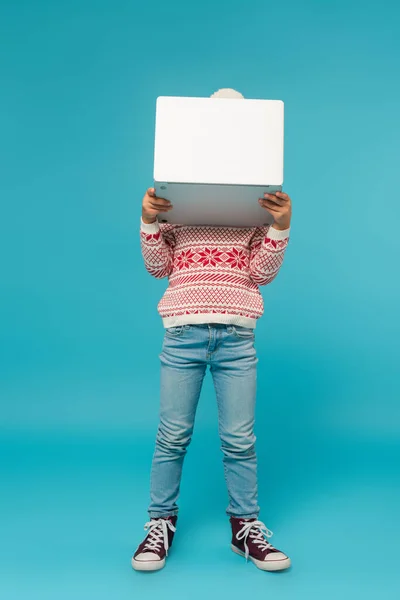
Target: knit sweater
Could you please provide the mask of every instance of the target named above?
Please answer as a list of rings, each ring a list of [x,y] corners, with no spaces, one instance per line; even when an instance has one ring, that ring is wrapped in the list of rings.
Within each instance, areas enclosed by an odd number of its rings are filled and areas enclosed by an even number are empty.
[[[252,227],[248,228],[173,225],[159,223],[145,224],[142,219],[140,232],[142,253],[147,271],[156,278],[168,277],[169,285],[157,308],[165,328],[188,324],[220,323],[255,328],[257,319],[261,317],[264,309],[262,296],[259,287],[270,283],[278,274],[289,239],[289,229],[282,231],[269,227]]]

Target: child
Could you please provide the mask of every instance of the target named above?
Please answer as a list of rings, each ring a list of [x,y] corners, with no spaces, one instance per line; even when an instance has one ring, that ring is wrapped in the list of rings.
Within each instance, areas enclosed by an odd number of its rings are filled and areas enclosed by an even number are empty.
[[[147,534],[132,558],[132,565],[135,570],[152,571],[163,568],[176,530],[179,491],[183,462],[193,431],[196,410],[206,369],[210,366],[216,392],[225,476],[229,495],[229,505],[227,509],[232,529],[232,551],[253,561],[258,568],[269,571],[283,570],[290,566],[290,558],[267,542],[272,533],[258,517],[257,478],[254,426],[257,357],[254,345],[256,320],[263,315],[263,300],[258,286],[269,284],[276,276],[281,266],[289,239],[291,215],[291,200],[286,193],[267,195],[258,201],[275,219],[272,227],[240,228],[159,224],[157,216],[172,209],[170,202],[155,196],[154,189],[149,189],[143,199],[141,227],[141,244],[146,270],[156,278],[169,277],[169,286],[158,307],[165,329],[164,343],[161,355],[161,389],[160,418],[151,472],[151,502],[149,508],[150,521],[144,526]],[[243,98],[237,91],[223,90],[220,97]]]

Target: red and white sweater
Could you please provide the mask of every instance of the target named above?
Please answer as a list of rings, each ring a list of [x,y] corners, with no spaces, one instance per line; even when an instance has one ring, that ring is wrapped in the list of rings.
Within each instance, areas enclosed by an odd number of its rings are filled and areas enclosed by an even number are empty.
[[[257,320],[263,313],[263,299],[258,287],[270,283],[276,276],[282,264],[289,237],[290,230],[280,231],[270,227],[237,228],[233,227],[187,226],[155,223],[147,225],[141,220],[141,247],[146,269],[155,278],[169,277],[169,286],[157,307],[166,328],[186,324],[222,323],[254,328]]]

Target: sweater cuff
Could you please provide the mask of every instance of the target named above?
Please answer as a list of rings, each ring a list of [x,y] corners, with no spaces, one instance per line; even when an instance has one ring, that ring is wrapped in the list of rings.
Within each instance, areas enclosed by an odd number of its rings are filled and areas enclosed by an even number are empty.
[[[271,226],[268,230],[267,235],[266,233],[266,238],[277,241],[281,241],[286,239],[289,238],[290,234],[290,228],[284,230],[280,230],[276,229]]]
[[[157,233],[160,229],[158,220],[157,219],[154,223],[148,224],[144,223],[142,217],[141,219],[141,231],[147,234],[153,234]]]

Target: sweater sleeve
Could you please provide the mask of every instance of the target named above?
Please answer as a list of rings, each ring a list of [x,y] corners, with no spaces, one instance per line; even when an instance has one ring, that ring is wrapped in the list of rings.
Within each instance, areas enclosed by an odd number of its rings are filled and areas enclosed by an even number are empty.
[[[251,278],[257,285],[262,286],[271,283],[278,273],[283,262],[284,256],[289,240],[290,229],[284,230],[278,230],[271,227],[261,227],[256,230],[251,242],[250,267],[250,274]]]
[[[140,235],[141,245],[141,249],[144,261],[145,267],[152,276],[158,279],[167,277],[171,274],[173,266],[174,247],[175,243],[174,236],[172,231],[162,231],[158,222],[146,224],[141,219]]]

